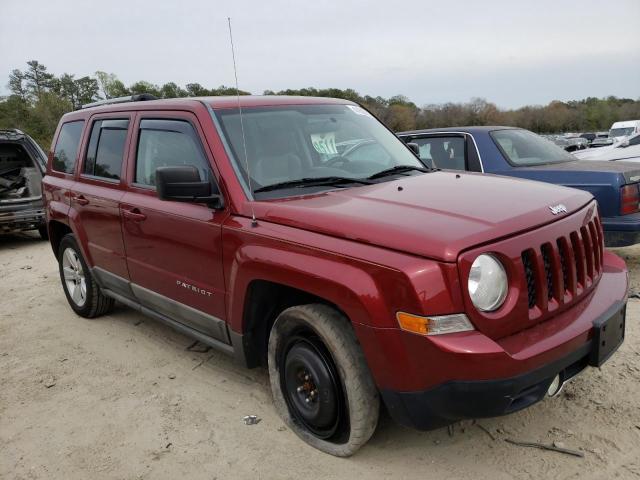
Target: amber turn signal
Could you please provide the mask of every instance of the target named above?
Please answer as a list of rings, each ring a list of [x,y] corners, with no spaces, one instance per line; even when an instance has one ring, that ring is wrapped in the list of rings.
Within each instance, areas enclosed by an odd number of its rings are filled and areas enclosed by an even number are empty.
[[[399,325],[402,330],[422,335],[436,335],[474,330],[473,326],[465,314],[456,314],[428,317],[420,316],[403,312],[396,312],[396,318]]]
[[[429,318],[414,315],[407,313],[401,312],[397,312],[396,317],[401,329],[415,333],[423,335],[428,335],[429,331]]]

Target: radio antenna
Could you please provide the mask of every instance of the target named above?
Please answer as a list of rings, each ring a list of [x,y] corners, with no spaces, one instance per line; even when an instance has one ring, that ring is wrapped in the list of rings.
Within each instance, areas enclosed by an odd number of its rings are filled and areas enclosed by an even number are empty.
[[[248,180],[248,185],[252,196],[253,196],[252,181],[249,165],[243,120],[242,109],[240,99],[240,94],[237,71],[234,46],[232,33],[231,18],[228,16],[228,23],[231,51],[232,55],[234,72],[237,102],[243,143],[244,157]],[[255,227],[258,225],[255,214],[253,203],[253,199],[251,199],[251,211],[252,219],[251,226]]]

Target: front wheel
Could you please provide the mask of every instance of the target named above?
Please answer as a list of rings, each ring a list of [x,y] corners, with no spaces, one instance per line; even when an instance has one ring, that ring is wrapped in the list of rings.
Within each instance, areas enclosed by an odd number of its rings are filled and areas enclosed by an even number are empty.
[[[79,315],[88,318],[93,318],[104,314],[111,310],[114,304],[114,300],[104,295],[95,281],[72,234],[67,234],[61,241],[58,253],[59,269],[60,276],[64,291],[68,301],[73,310]]]
[[[300,438],[317,449],[336,456],[350,456],[369,440],[377,425],[380,405],[378,393],[352,327],[344,316],[329,306],[317,304],[292,307],[282,312],[275,321],[269,338],[268,361],[271,386],[276,408],[283,420]]]

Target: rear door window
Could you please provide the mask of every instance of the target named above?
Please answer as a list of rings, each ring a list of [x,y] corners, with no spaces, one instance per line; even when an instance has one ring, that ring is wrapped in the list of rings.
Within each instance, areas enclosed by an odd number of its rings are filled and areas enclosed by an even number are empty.
[[[572,161],[577,160],[574,156],[558,146],[542,137],[530,131],[521,129],[491,130],[490,135],[501,151],[507,161],[512,165],[517,167],[522,166],[530,166]]]
[[[465,138],[461,136],[432,136],[434,137],[416,138],[410,141],[419,145],[419,155],[422,161],[431,167],[436,168],[458,170],[467,170],[466,151],[466,145]]]
[[[167,120],[145,119],[140,122],[136,163],[136,169],[134,183],[149,187],[155,187],[155,172],[158,167],[171,166],[183,166],[190,165],[198,168],[202,180],[208,178],[209,167],[197,133],[193,127],[188,121],[180,120]]]
[[[74,172],[77,155],[83,128],[84,121],[76,121],[72,122],[68,122],[62,125],[54,151],[52,166],[53,170],[65,173],[72,173]]]
[[[129,123],[129,119],[106,119],[95,121],[93,125],[83,169],[83,173],[87,175],[114,180],[119,180],[121,176],[122,164],[124,155]]]

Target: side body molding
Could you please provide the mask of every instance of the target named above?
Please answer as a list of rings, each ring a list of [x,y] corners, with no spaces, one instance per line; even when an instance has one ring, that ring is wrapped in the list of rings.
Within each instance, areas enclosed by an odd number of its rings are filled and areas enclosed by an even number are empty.
[[[130,282],[99,267],[93,267],[92,274],[105,294],[116,299],[135,309],[162,321],[183,332],[196,338],[206,344],[219,348],[220,344],[224,346],[223,350],[229,353],[233,352],[226,322],[220,319]],[[210,343],[207,338],[215,341]]]

